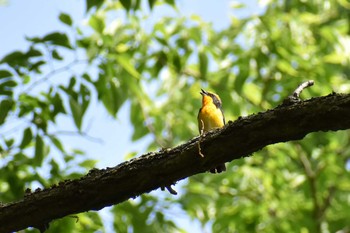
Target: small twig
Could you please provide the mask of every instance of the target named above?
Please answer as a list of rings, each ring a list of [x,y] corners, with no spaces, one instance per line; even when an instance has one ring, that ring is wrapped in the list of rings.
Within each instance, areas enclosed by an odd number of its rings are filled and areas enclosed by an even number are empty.
[[[300,102],[300,95],[303,90],[309,87],[314,85],[314,81],[313,80],[309,80],[309,81],[304,82],[299,85],[294,91],[292,95],[290,95],[285,99],[284,100],[282,105],[288,105]]]
[[[201,152],[201,148],[200,143],[201,143],[204,132],[204,123],[202,119],[200,120],[201,122],[202,127],[200,131],[200,136],[198,142],[198,151],[200,156],[204,158],[204,154]]]
[[[302,153],[300,157],[306,176],[308,180],[310,189],[311,197],[313,204],[313,215],[314,219],[316,222],[316,232],[321,232],[321,215],[322,215],[319,201],[317,196],[317,178],[315,172],[314,172],[310,161],[304,153]]]
[[[314,81],[312,80],[308,80],[310,81],[307,81],[301,84],[297,87],[293,93],[293,97],[298,98],[299,98],[300,95],[303,90],[309,87],[314,85]]]
[[[320,217],[323,217],[326,211],[330,205],[331,203],[331,201],[336,190],[335,186],[330,186],[328,189],[328,195],[324,198],[323,203],[323,204],[320,209]]]
[[[85,63],[88,61],[86,60],[74,60],[59,68],[54,69],[49,72],[44,76],[40,79],[35,81],[29,85],[29,86],[24,89],[24,92],[28,93],[37,86],[41,84],[41,83],[45,83],[47,81],[53,76],[61,72],[64,72],[72,69],[73,66],[81,63]]]
[[[170,184],[169,186],[161,187],[161,190],[164,191],[166,187],[166,189],[170,192],[169,193],[173,195],[177,195],[176,189],[175,191],[171,186]]]
[[[81,136],[85,138],[90,141],[101,144],[105,143],[104,142],[104,140],[91,136],[84,132],[74,131],[68,131],[60,130],[62,131],[57,131],[53,133],[49,134],[49,136],[54,135],[59,135],[76,136]]]

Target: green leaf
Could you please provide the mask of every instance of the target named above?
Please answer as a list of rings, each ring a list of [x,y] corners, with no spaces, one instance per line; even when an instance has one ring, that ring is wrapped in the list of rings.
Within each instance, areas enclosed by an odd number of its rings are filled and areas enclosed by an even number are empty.
[[[79,92],[80,94],[81,100],[80,98],[82,113],[83,115],[86,111],[90,103],[91,95],[90,91],[85,85],[81,85],[80,88]]]
[[[87,159],[80,163],[79,164],[81,167],[88,168],[88,169],[93,168],[96,164],[96,160]]]
[[[52,53],[52,57],[57,60],[63,60],[63,57],[59,54],[57,50],[53,50]]]
[[[105,21],[101,16],[93,15],[92,15],[89,21],[89,24],[96,32],[103,33],[103,31],[105,28]]]
[[[54,136],[50,136],[50,139],[57,149],[62,152],[65,153],[65,150],[62,143],[61,142],[58,138]]]
[[[178,53],[176,52],[174,52],[173,55],[173,64],[176,71],[176,72],[180,73],[182,69],[182,66],[181,59]]]
[[[45,145],[43,140],[41,136],[39,135],[37,135],[36,138],[35,151],[35,155],[33,159],[33,165],[36,166],[40,166],[42,164],[44,157],[44,149]]]
[[[0,106],[0,125],[2,125],[5,121],[6,118],[14,103],[12,100],[4,99],[5,100],[1,101]]]
[[[61,113],[65,114],[66,112],[65,108],[63,104],[63,102],[60,95],[57,92],[52,98],[51,100],[50,100],[53,105],[53,111],[51,113],[54,118],[57,114]]]
[[[108,81],[109,87],[108,89],[104,91],[103,98],[103,102],[109,113],[113,116],[115,116],[122,104],[124,103],[125,99],[125,94],[124,94],[122,89],[118,86],[117,85],[114,80]]]
[[[119,55],[115,57],[119,65],[123,67],[131,76],[137,79],[141,79],[141,75],[140,74],[130,62],[131,58],[128,57],[124,55]]]
[[[155,37],[155,38],[160,44],[164,46],[168,46],[168,41],[162,37],[156,36]]]
[[[207,75],[208,65],[208,58],[205,52],[201,51],[199,54],[199,67],[200,73],[202,78],[205,79]]]
[[[29,66],[29,71],[35,71],[37,73],[41,73],[40,69],[39,69],[41,66],[46,64],[46,62],[42,60],[43,61],[39,61],[34,63]]]
[[[33,135],[30,127],[29,127],[25,129],[23,135],[22,141],[20,145],[20,148],[23,149],[28,146],[33,139]]]
[[[141,0],[135,0],[133,5],[133,9],[135,10],[140,9],[141,4]]]
[[[132,140],[135,141],[145,136],[149,132],[145,126],[144,125],[144,119],[142,114],[141,113],[142,109],[141,111],[139,103],[132,103],[130,111],[130,115],[131,121],[134,126],[134,131],[132,135]]]
[[[151,10],[152,10],[157,0],[148,0],[149,6]]]
[[[124,8],[128,11],[130,10],[131,6],[131,4],[132,0],[120,0],[121,3]]]
[[[98,8],[97,9],[101,7],[101,5],[105,2],[102,0],[86,0],[86,12],[87,12],[94,7]]]
[[[166,3],[174,7],[175,5],[175,0],[165,0]]]
[[[43,55],[41,51],[38,50],[33,47],[30,47],[30,48],[26,54],[25,53],[25,58],[28,58],[26,59],[33,57],[39,57]]]
[[[13,76],[12,73],[6,70],[0,70],[0,79],[5,78],[12,77]]]
[[[298,74],[298,73],[292,66],[288,61],[281,59],[277,62],[277,68],[282,72],[288,74],[292,76],[296,76],[297,78]]]
[[[54,177],[59,177],[61,176],[60,171],[59,165],[53,158],[50,162],[51,167],[50,174]]]
[[[15,51],[5,56],[1,61],[1,63],[8,63],[13,61],[17,59],[22,57],[23,55],[24,54],[20,51]]]
[[[15,141],[12,137],[11,139],[7,139],[6,138],[5,143],[8,148],[12,147],[13,143],[14,144]]]
[[[71,97],[70,96],[69,102],[71,110],[73,117],[74,122],[78,130],[80,131],[81,129],[82,122],[83,112],[81,107],[77,101]]]
[[[72,22],[73,23],[71,18],[70,15],[63,13],[62,12],[59,16],[60,21],[69,26],[72,26]]]
[[[246,82],[247,79],[249,75],[249,69],[243,66],[242,66],[239,71],[239,72],[234,81],[234,88],[238,94],[241,94],[242,92],[243,87]],[[243,59],[244,62],[247,59]]]
[[[88,73],[84,73],[82,76],[82,78],[84,78],[87,82],[92,83],[93,82],[89,74]]]
[[[72,49],[72,45],[71,47],[68,36],[66,34],[57,32],[54,32],[47,35],[41,39],[45,42],[48,42],[53,45],[61,46],[70,49]]]
[[[7,80],[1,83],[0,84],[0,89],[9,88],[11,88],[17,86],[17,82],[13,80]]]

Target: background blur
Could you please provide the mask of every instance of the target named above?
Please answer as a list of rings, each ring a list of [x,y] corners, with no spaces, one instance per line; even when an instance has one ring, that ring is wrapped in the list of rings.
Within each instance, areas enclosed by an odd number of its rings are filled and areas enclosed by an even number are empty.
[[[267,110],[276,106],[302,82],[312,79],[316,84],[302,93],[304,99],[336,92],[349,92],[350,56],[350,3],[345,0],[315,1],[275,0],[253,1],[202,1],[198,0],[178,1],[167,0],[79,1],[8,0],[0,2],[0,43],[0,159],[0,201],[5,203],[21,199],[26,188],[47,187],[62,180],[80,177],[92,168],[112,167],[125,160],[144,153],[178,145],[198,135],[196,115],[201,104],[199,92],[201,88],[215,92],[220,95],[227,120]],[[79,222],[69,217],[52,222],[48,232],[349,232],[350,180],[348,165],[350,156],[349,131],[310,134],[303,140],[269,146],[251,157],[229,163],[227,172],[219,175],[201,174],[178,183],[175,188],[180,193],[176,197],[162,191],[156,191],[116,206],[106,208],[101,211],[79,214]],[[29,228],[26,232],[37,231]]]

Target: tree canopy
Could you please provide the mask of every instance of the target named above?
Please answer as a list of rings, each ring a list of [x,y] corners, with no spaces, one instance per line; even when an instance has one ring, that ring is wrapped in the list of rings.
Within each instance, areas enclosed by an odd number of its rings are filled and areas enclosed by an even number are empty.
[[[344,0],[312,1],[261,1],[265,10],[259,15],[237,18],[232,10],[230,25],[218,30],[198,16],[181,17],[176,1],[96,1],[86,0],[87,27],[78,27],[68,14],[61,13],[58,18],[71,32],[54,31],[46,35],[28,38],[30,45],[26,51],[14,51],[0,59],[0,122],[1,126],[0,155],[0,201],[4,204],[23,199],[26,189],[45,188],[65,180],[79,178],[95,167],[95,161],[87,158],[81,149],[63,143],[59,134],[60,119],[73,121],[75,134],[84,136],[86,114],[92,102],[97,102],[113,117],[117,118],[120,107],[130,104],[130,119],[133,129],[132,141],[137,141],[151,135],[153,139],[147,150],[152,151],[174,147],[198,135],[196,117],[200,104],[198,91],[202,88],[214,91],[221,96],[226,118],[231,120],[276,107],[302,82],[311,79],[317,84],[302,93],[302,99],[326,95],[334,91],[349,93],[350,55],[350,4]],[[147,194],[114,206],[112,210],[114,232],[184,232],[183,227],[174,220],[174,206],[181,210],[180,214],[200,224],[202,228],[215,232],[330,232],[349,230],[350,178],[349,168],[350,136],[348,131],[312,133],[303,139],[269,146],[251,156],[228,164],[228,171],[219,175],[205,173],[194,176],[176,186],[179,196],[158,192]],[[51,222],[47,232],[91,232],[104,231],[103,219],[97,211],[77,214],[78,221],[70,216]],[[164,17],[153,23],[145,25],[151,15],[166,8],[172,9],[177,16]],[[237,9],[244,4],[233,4]],[[19,126],[12,130],[14,123]]]

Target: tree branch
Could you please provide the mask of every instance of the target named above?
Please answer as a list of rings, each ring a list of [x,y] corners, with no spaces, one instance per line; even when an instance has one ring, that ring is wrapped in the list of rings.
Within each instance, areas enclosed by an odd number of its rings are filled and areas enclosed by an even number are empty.
[[[0,232],[6,232],[17,231],[32,226],[41,228],[54,219],[60,218],[68,215],[91,210],[98,210],[111,205],[117,204],[140,195],[162,187],[170,187],[175,182],[193,175],[207,171],[222,163],[248,156],[268,145],[276,143],[302,139],[307,134],[312,132],[344,130],[350,128],[350,95],[332,94],[324,97],[315,98],[285,106],[283,105],[271,110],[242,118],[234,122],[229,122],[224,128],[207,133],[201,140],[201,150],[206,155],[203,159],[198,153],[198,137],[174,148],[146,154],[142,156],[120,164],[116,167],[99,170],[94,168],[85,176],[75,180],[67,180],[44,190],[40,190],[26,194],[23,200],[0,207]]]

